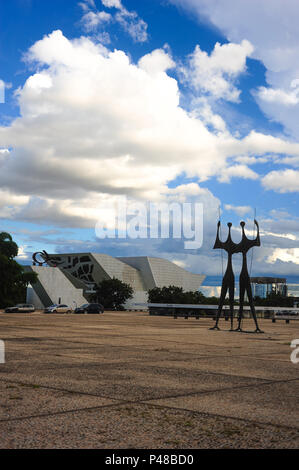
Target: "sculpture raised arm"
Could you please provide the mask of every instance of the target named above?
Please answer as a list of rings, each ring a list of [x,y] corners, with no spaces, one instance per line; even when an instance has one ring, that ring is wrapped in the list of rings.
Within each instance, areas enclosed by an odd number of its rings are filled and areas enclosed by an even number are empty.
[[[220,239],[220,231],[221,223],[222,222],[218,221],[217,227],[217,231],[216,240],[213,249],[224,249],[224,244]]]
[[[257,228],[257,235],[255,240],[256,244],[253,246],[261,246],[260,237],[259,225],[257,221],[255,219],[254,222]]]
[[[260,242],[259,227],[258,222],[255,220],[254,222],[257,227],[257,235],[255,239],[250,239],[246,236],[245,231],[245,223],[243,220],[240,224],[242,228],[242,239],[240,243],[238,244],[236,252],[243,253],[245,253],[255,246],[260,246]]]

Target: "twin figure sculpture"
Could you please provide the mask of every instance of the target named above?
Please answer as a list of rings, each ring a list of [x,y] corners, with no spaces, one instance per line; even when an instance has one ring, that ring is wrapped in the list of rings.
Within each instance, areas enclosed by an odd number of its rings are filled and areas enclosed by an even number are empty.
[[[256,328],[255,332],[262,333],[258,325],[253,300],[251,285],[247,265],[247,252],[255,246],[260,246],[259,226],[257,221],[253,220],[257,228],[257,235],[255,239],[248,239],[245,233],[245,222],[240,223],[242,230],[242,238],[239,244],[234,243],[231,237],[231,230],[232,224],[228,223],[229,230],[227,239],[224,243],[220,239],[220,229],[221,225],[220,221],[218,222],[217,235],[214,247],[214,249],[222,249],[226,251],[228,255],[227,269],[223,278],[220,300],[216,319],[216,323],[212,330],[219,330],[218,325],[225,299],[228,290],[229,293],[231,331],[233,331],[234,298],[235,280],[232,263],[232,255],[238,253],[242,253],[243,261],[239,281],[239,305],[238,326],[235,331],[242,331],[241,325],[243,314],[245,291],[247,294],[249,304]]]

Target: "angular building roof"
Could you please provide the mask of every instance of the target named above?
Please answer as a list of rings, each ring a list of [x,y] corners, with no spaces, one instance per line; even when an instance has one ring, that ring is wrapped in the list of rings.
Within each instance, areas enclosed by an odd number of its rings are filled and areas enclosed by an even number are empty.
[[[191,290],[193,291],[198,290],[205,277],[204,275],[194,274],[165,259],[153,257],[121,257],[120,260],[141,271],[145,285],[147,290],[157,287],[162,287],[172,285],[181,287],[185,290]]]
[[[131,285],[135,291],[146,291],[155,287],[160,287],[172,285],[181,287],[185,290],[198,290],[205,277],[204,275],[194,274],[165,259],[150,257],[120,257],[116,258],[105,254],[95,253],[69,253],[61,254],[49,255],[51,259],[47,262],[51,266],[56,266],[73,277],[88,284],[93,284],[98,283],[104,279],[117,278]]]

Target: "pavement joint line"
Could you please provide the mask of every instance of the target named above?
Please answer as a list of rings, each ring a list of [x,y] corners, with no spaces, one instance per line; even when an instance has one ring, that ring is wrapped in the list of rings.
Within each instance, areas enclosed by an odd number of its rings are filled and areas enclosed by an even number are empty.
[[[123,406],[131,403],[129,402],[118,402],[120,403],[115,403],[90,407],[80,408],[68,410],[63,410],[55,412],[44,413],[40,414],[23,416],[16,417],[4,419],[0,419],[0,424],[2,423],[9,422],[27,420],[25,419],[43,418],[71,413],[100,410],[100,409],[113,407],[118,406]]]
[[[130,405],[141,405],[149,407],[167,410],[173,410],[195,414],[204,416],[220,418],[222,420],[231,419],[231,420],[244,422],[264,427],[269,426],[277,428],[281,428],[291,430],[291,429],[299,432],[299,428],[295,426],[254,420],[232,416],[218,414],[205,411],[194,410],[165,405],[161,405],[150,403],[146,401],[127,401],[125,402],[121,402],[98,406],[73,409],[35,415],[22,416],[4,419],[0,419],[0,423],[20,421],[31,419],[45,418],[73,413],[79,413],[99,410],[109,408],[118,408]],[[290,440],[296,440],[293,436]]]
[[[257,377],[244,376],[240,375],[235,375],[219,372],[206,371],[202,370],[196,370],[201,375],[207,375],[228,377],[249,380],[254,380],[262,382],[270,382],[274,379],[272,379]],[[77,365],[69,365],[57,367],[58,366],[50,367],[43,367],[38,370],[44,371],[51,370],[74,369],[82,367],[82,363]],[[115,362],[109,363],[101,363],[100,366],[107,365],[119,365],[119,369],[129,364],[134,366],[135,365],[139,365],[141,361],[133,362],[113,363]],[[176,371],[179,369],[175,367],[166,367],[163,369],[170,371]],[[159,369],[161,369],[161,367],[154,365],[150,366],[155,369],[155,373]],[[99,364],[92,364],[92,363],[87,366],[92,367],[99,366]],[[185,369],[180,368],[180,369],[188,372],[191,370],[184,368]],[[288,380],[287,378],[283,380]]]
[[[82,344],[87,348],[85,352],[88,352],[88,349],[93,350],[99,348],[108,346],[112,348],[119,349],[127,349],[127,346],[117,346],[107,343],[99,343],[101,344],[78,342],[78,344]],[[197,356],[192,352],[184,351],[183,354],[190,355],[194,358],[213,357],[223,357],[223,354],[207,355],[209,354],[201,354]],[[152,351],[159,352],[159,351],[152,348],[147,348],[131,345],[128,346],[135,350],[140,350],[148,352]],[[231,354],[230,357],[250,357],[255,358],[250,354],[239,354]],[[67,350],[80,349],[75,346],[71,347],[58,346],[62,349]],[[256,354],[257,357],[261,357],[265,354],[281,354],[281,352],[272,352],[268,353],[264,353]],[[166,353],[181,355],[182,352],[179,353],[174,350],[167,350]],[[11,339],[5,339],[5,336],[2,340],[10,342]],[[206,344],[202,343],[197,343],[197,345],[206,346]],[[224,350],[223,346],[215,346]],[[18,342],[18,339],[25,337],[19,337],[15,340]],[[35,344],[31,345],[35,347]],[[52,341],[57,341],[56,339]],[[64,340],[60,342],[65,342]],[[240,347],[235,347],[236,349]],[[43,352],[42,350],[38,352]],[[45,350],[45,355],[47,352]],[[229,345],[226,347],[230,347]],[[160,359],[164,360],[163,358]],[[42,341],[42,339],[39,340]]]
[[[70,376],[76,376],[84,366],[88,367],[92,382],[98,386],[99,384],[99,389],[95,389],[96,393],[92,393],[69,390],[51,387],[51,382],[55,386],[55,381],[50,381],[50,385],[38,385],[41,389],[41,399],[43,403],[47,397],[47,393],[42,391],[48,389],[49,396],[52,397],[54,406],[49,409],[41,409],[38,407],[34,410],[27,410],[29,414],[34,413],[42,413],[41,415],[33,414],[30,416],[17,416],[8,418],[9,414],[4,415],[0,422],[42,418],[46,421],[52,416],[70,413],[80,417],[80,413],[92,414],[95,409],[99,415],[106,414],[101,409],[108,407],[107,416],[124,409],[124,407],[142,411],[149,407],[148,410],[158,408],[164,410],[165,414],[170,414],[171,409],[182,412],[183,417],[185,412],[194,415],[195,419],[201,420],[200,416],[203,415],[219,418],[223,423],[231,421],[247,423],[253,427],[253,431],[255,425],[266,428],[271,427],[278,432],[279,428],[292,430],[293,437],[286,438],[282,435],[282,442],[287,441],[295,442],[299,430],[296,424],[297,421],[291,422],[288,418],[289,414],[294,416],[295,411],[294,406],[299,398],[295,396],[297,383],[298,378],[290,378],[295,376],[294,368],[288,359],[288,364],[283,360],[285,352],[287,348],[282,346],[283,341],[288,341],[291,333],[294,332],[298,325],[291,325],[295,328],[286,328],[286,332],[282,334],[275,332],[267,334],[262,337],[256,337],[253,335],[247,337],[251,342],[245,340],[243,343],[245,347],[233,346],[228,345],[228,334],[216,335],[218,344],[224,343],[220,345],[213,345],[215,355],[200,354],[199,351],[209,347],[205,342],[206,335],[205,331],[209,322],[204,322],[195,326],[195,321],[188,325],[184,324],[188,328],[183,328],[184,319],[180,322],[179,327],[174,329],[170,328],[173,341],[168,341],[167,335],[163,329],[161,329],[162,333],[158,334],[158,328],[151,327],[144,336],[138,336],[138,331],[142,333],[142,326],[148,323],[147,319],[148,315],[144,315],[144,320],[140,321],[137,333],[132,335],[134,324],[128,326],[127,335],[112,335],[108,323],[110,319],[107,317],[108,321],[104,322],[102,318],[98,320],[93,318],[91,322],[87,322],[88,327],[84,328],[83,322],[74,320],[75,325],[73,325],[73,319],[66,316],[60,317],[55,331],[61,336],[64,330],[69,326],[73,327],[74,336],[66,335],[66,339],[57,339],[57,336],[49,337],[45,324],[47,320],[43,314],[39,313],[36,317],[34,328],[20,328],[18,331],[18,324],[19,318],[9,319],[10,326],[5,331],[6,335],[13,335],[16,331],[19,336],[14,336],[10,343],[13,348],[19,348],[15,352],[15,357],[21,357],[29,350],[29,358],[34,357],[32,353],[40,354],[42,361],[31,364],[32,370],[45,378],[50,375],[55,379],[55,373],[47,372],[58,369],[57,373],[64,378],[64,373],[69,370]],[[213,413],[213,407],[209,413],[209,404],[205,401],[219,397],[219,392],[234,395],[234,392],[229,393],[230,390],[244,389],[243,394],[250,393],[259,393],[259,390],[267,396],[268,389],[271,391],[270,396],[277,395],[277,389],[282,387],[289,388],[288,400],[280,413],[279,404],[267,401],[260,403],[260,408],[269,411],[261,416],[257,414],[252,416],[250,410],[244,409],[243,402],[237,411],[232,407],[214,409],[215,413]],[[158,371],[159,377],[168,379],[168,385],[172,382],[176,383],[176,378],[180,381],[179,372],[181,369],[188,378],[193,377],[192,383],[199,383],[204,380],[208,380],[207,385],[213,387],[226,386],[226,388],[194,391],[186,386],[187,394],[175,386],[165,388],[152,384],[152,387],[148,387],[155,367]],[[4,383],[12,383],[24,385],[24,398],[33,396],[33,392],[26,390],[26,385],[30,388],[30,383],[24,383],[24,378],[31,381],[31,385],[33,385],[35,378],[27,375],[29,367],[27,367],[29,360],[24,362],[12,360],[4,376]],[[228,368],[223,368],[223,364],[218,364],[216,358],[224,356],[219,354],[220,350],[230,349],[234,352],[228,355],[232,364],[236,357],[241,358],[236,373],[256,373],[252,366],[260,360],[261,365],[258,369],[258,373],[267,377],[255,377],[245,376],[243,381],[239,381],[239,385],[236,385],[236,380],[243,376],[230,374],[235,370]],[[123,378],[127,379],[126,375],[118,380],[117,375],[127,364],[129,374],[128,377],[132,377],[132,366],[136,367],[135,394],[131,393],[129,380],[125,380],[125,386],[128,386],[129,396],[123,393]],[[116,371],[116,383],[115,391],[111,384],[111,380],[104,380],[102,384],[98,382],[97,378],[96,367],[100,369],[101,365],[107,377]],[[165,357],[157,359],[149,357],[139,359],[139,351],[144,351],[146,356],[152,355],[159,356],[156,352],[160,346],[162,341],[164,343],[167,339],[169,347],[174,349],[159,353]],[[190,400],[200,405],[202,400],[204,402],[197,411],[190,409],[191,405],[186,409],[178,406],[181,401],[182,406],[189,406],[184,402],[188,401],[187,396],[195,396]],[[285,379],[280,378],[282,374],[271,377],[267,369],[272,367],[274,371],[276,361],[279,363],[277,368],[283,368]],[[61,348],[69,359],[64,361],[63,355],[52,356],[52,363],[48,368],[45,360],[46,354],[49,362],[49,354],[55,353],[55,348],[59,353]],[[183,343],[188,347],[189,351],[176,351],[183,348],[179,331],[188,336],[186,337],[193,342]],[[106,361],[111,361],[111,352],[116,352],[116,356],[112,362],[100,363],[100,356],[104,354],[107,349],[112,351],[107,354]],[[72,407],[77,405],[78,408],[68,410],[59,405],[59,395],[64,396],[66,401],[66,406]],[[84,353],[88,354],[90,358],[95,358],[99,363],[88,363],[85,358],[79,356]],[[77,384],[72,380],[62,381],[56,385],[69,385],[72,387]],[[99,395],[101,391],[106,392],[110,395],[117,392],[120,398],[115,398]],[[122,352],[127,350],[129,362],[121,362]],[[211,366],[211,362],[207,359],[212,359],[212,363],[216,365],[216,371],[212,372],[208,370]],[[168,396],[145,398],[154,394],[160,395],[169,392]],[[115,344],[97,343],[98,339],[107,340]],[[118,323],[125,324],[131,320],[127,316],[122,323],[121,319]],[[22,378],[18,382],[10,378],[9,375]],[[275,349],[281,351],[272,353],[265,351],[268,349]],[[91,333],[93,323],[99,331]],[[135,346],[130,344],[136,342],[139,337],[141,344]],[[200,343],[196,342],[196,336],[205,340]],[[216,413],[230,413],[235,416],[228,416]],[[195,359],[201,367],[198,371],[197,364],[192,363]],[[287,386],[289,382],[294,382],[294,387]],[[120,345],[122,337],[127,344]],[[193,349],[197,349],[199,355],[194,355]],[[244,371],[244,363],[249,362],[248,366]],[[63,364],[55,367],[55,361]],[[180,355],[184,356],[184,361],[179,360]],[[5,325],[1,317],[0,326]],[[103,404],[104,399],[109,400],[107,404]],[[150,378],[143,380],[147,373]],[[279,387],[278,383],[283,383],[287,384]],[[69,397],[73,395],[75,403]],[[88,399],[88,396],[94,397],[94,400]],[[209,376],[211,376],[212,383],[209,383]],[[100,332],[101,324],[105,326]],[[227,333],[227,330],[222,330],[221,333]],[[158,325],[158,321],[154,321],[155,326]],[[163,323],[170,325],[171,321]],[[195,379],[198,374],[200,380]],[[81,363],[75,364],[78,359]],[[0,382],[2,373],[0,369]],[[24,343],[19,342],[24,338]],[[42,351],[38,350],[43,345]],[[222,371],[217,373],[217,368]],[[213,380],[213,375],[218,378]],[[26,323],[30,325],[30,319]],[[76,349],[79,350],[76,357]],[[133,357],[130,361],[130,353]],[[70,362],[66,365],[62,362]],[[221,376],[227,378],[221,380]],[[92,342],[85,342],[85,339]],[[246,351],[246,355],[241,353]],[[169,363],[171,367],[166,367]],[[267,420],[272,420],[272,422],[267,422]],[[95,381],[92,376],[95,375]],[[264,387],[259,389],[255,387]],[[83,335],[84,341],[81,340]],[[254,348],[258,351],[255,353]],[[250,354],[251,349],[254,351]],[[174,381],[170,380],[174,377]],[[58,393],[54,393],[55,389]],[[266,408],[270,405],[270,409]],[[217,419],[215,421],[217,427]],[[278,424],[281,422],[285,424]]]
[[[263,356],[275,355],[279,355],[283,353],[281,350],[277,352],[272,352],[268,353],[266,352],[258,354],[230,354],[230,358],[238,357],[242,357],[246,358],[248,357],[253,359],[258,358],[256,359],[272,360]],[[193,359],[216,358],[223,358],[223,354],[208,355],[208,354],[195,355],[194,353],[190,352],[183,352],[184,355],[191,355]],[[47,349],[43,349],[38,351],[39,354],[47,355],[52,352],[54,353],[55,349],[51,350]],[[90,351],[93,352],[96,347],[85,349],[78,351],[78,353],[82,352],[86,354]],[[160,351],[141,348],[132,348],[133,350],[137,349],[146,352],[158,352]],[[170,359],[167,357],[159,357],[159,361],[172,361],[176,359]],[[79,349],[70,347],[68,348],[63,348],[63,351],[67,352]],[[144,360],[155,361],[151,356],[147,358],[141,358]],[[9,351],[15,353],[21,352],[20,348],[15,350]],[[174,351],[166,351],[170,354],[175,354],[180,355]],[[180,362],[184,362],[188,359],[180,359]],[[36,348],[32,353],[36,353]],[[110,347],[110,345],[104,345]],[[126,347],[122,349],[127,349]],[[55,354],[52,355],[55,356]]]
[[[299,438],[295,436],[294,438],[294,436],[290,436],[284,439],[279,439],[280,444],[285,443],[291,442],[293,441],[297,441],[298,439]]]
[[[199,395],[220,393],[232,390],[237,390],[249,388],[260,387],[267,385],[274,385],[278,383],[286,383],[299,380],[299,379],[286,379],[288,380],[270,381],[266,380],[262,383],[254,384],[241,385],[230,387],[221,388],[206,390],[202,390],[193,392],[185,393],[174,395],[169,395],[163,398],[151,398],[146,401],[148,401],[159,400],[180,398],[194,396]]]
[[[299,380],[299,378],[285,379],[281,379],[277,381],[269,378],[255,377],[246,376],[240,375],[235,375],[229,374],[222,372],[206,371],[198,369],[197,372],[201,375],[206,375],[230,377],[234,378],[250,380],[256,380],[264,383],[265,382],[270,383],[274,382]],[[164,369],[172,371],[176,371],[179,369],[175,367],[165,367]],[[151,367],[155,368],[155,371],[161,367],[154,365]],[[190,369],[182,368],[179,370],[190,371]],[[140,362],[134,363],[134,361],[132,361],[132,365],[139,364],[140,364]],[[128,363],[121,363],[125,365]],[[113,362],[112,365],[114,364]]]
[[[153,403],[149,403],[145,402],[140,402],[140,404],[144,404],[161,409],[172,409],[178,411],[182,411],[211,417],[215,417],[224,419],[229,419],[248,423],[261,426],[268,426],[287,429],[291,429],[295,430],[299,432],[299,427],[295,426],[275,423],[264,421],[260,421],[252,420],[248,418],[244,418],[233,416],[227,415],[223,415],[206,411],[192,410],[192,409],[176,407],[172,406],[155,404]]]
[[[229,356],[232,358],[237,357],[237,358],[241,357],[255,359],[262,359],[265,361],[272,361],[272,359],[267,357],[262,357],[267,353],[263,353],[259,355],[243,354],[233,354]],[[191,353],[189,354],[192,354],[192,358],[198,359],[213,358],[213,359],[218,358],[223,358],[223,354],[221,355],[207,355],[195,356],[195,355]],[[141,360],[145,362],[154,362],[153,358],[149,357],[147,358],[143,358],[139,360],[136,360],[136,364],[141,362]],[[280,362],[285,362],[289,363],[289,356],[288,354],[288,359],[275,359],[275,362],[279,361]],[[171,361],[169,358],[159,358],[159,363],[164,362]],[[63,356],[68,357],[75,357],[77,356],[65,355],[62,354],[53,356],[57,357]],[[271,355],[279,355],[283,353],[281,352],[278,352],[274,353],[268,353]],[[44,352],[39,352],[49,357],[46,351]],[[19,352],[17,351],[12,351],[15,352]],[[185,361],[180,361],[183,362],[187,362]],[[148,350],[144,350],[142,351],[146,351]]]
[[[265,383],[274,383],[282,381],[282,382],[287,381],[299,380],[299,378],[285,379],[278,380],[274,380],[270,378],[254,377],[249,376],[237,375],[228,374],[223,372],[205,371],[206,370],[197,369],[196,371],[201,375],[206,375],[221,376],[242,379],[259,381]],[[38,370],[48,371],[46,370],[69,369],[75,369],[82,366],[82,363],[77,365],[69,365],[58,367],[44,367]],[[106,363],[110,365],[118,365],[122,366],[130,364],[133,365],[140,364],[140,361],[130,361],[132,362],[114,363],[115,362],[110,363]],[[175,367],[165,367],[164,369],[172,371],[179,370]],[[155,366],[155,371],[161,367],[155,365],[151,365],[153,369]],[[99,364],[89,364],[89,367],[99,366]],[[180,369],[188,372],[190,369],[183,368],[185,369]],[[105,362],[100,364],[105,365]],[[14,372],[18,373],[17,371]],[[1,376],[0,379],[1,382]]]
[[[118,398],[112,398],[109,396],[101,395],[93,393],[87,392],[77,391],[60,388],[49,385],[36,384],[40,388],[59,392],[63,392],[68,393],[72,395],[76,395],[91,396],[91,397],[107,399],[112,400],[120,400],[120,402],[125,401]],[[0,382],[10,383],[17,384],[23,386],[29,387],[33,384],[29,383],[25,383],[24,381],[18,381],[11,379],[5,379],[1,377]]]
[[[271,361],[271,358],[266,358],[262,356],[269,355],[278,355],[283,353],[279,351],[280,352],[273,352],[267,353],[267,352],[254,355],[250,354],[230,354],[230,357],[244,357],[244,358],[248,357],[254,359],[256,358],[259,359],[261,358],[266,361]],[[192,356],[193,359],[214,358],[219,358],[217,357],[223,358],[223,354],[218,354],[212,355],[204,354],[196,356],[193,352],[183,352],[183,354]],[[107,346],[116,348],[121,349],[128,349],[125,347],[121,347],[110,345],[106,343],[100,346],[93,346],[83,351],[88,354],[88,349],[92,350],[99,348],[103,346]],[[151,352],[159,352],[152,349],[148,349],[136,347],[130,345],[130,348],[140,351]],[[73,347],[62,348],[65,351],[71,351],[79,348]],[[39,350],[38,352],[45,355],[49,354],[49,350]],[[172,359],[160,357],[158,361],[168,361]],[[181,355],[174,351],[169,351],[168,349],[167,353]],[[153,359],[149,357],[141,359],[150,361]],[[18,349],[11,352],[20,352],[20,350]],[[279,361],[284,362],[283,359]]]
[[[121,335],[109,334],[109,338],[121,338],[136,339],[136,338],[152,342],[152,336],[148,337],[143,337],[138,334],[130,335]],[[105,345],[108,343],[93,343],[78,341],[74,341],[62,339],[57,339],[57,337],[50,338],[48,337],[45,339],[52,341],[70,342],[76,344],[92,345],[96,346]],[[177,341],[171,340],[173,341],[167,339],[168,343],[177,344],[191,345],[198,346],[209,346],[209,344],[196,342],[196,341],[188,343],[181,341]],[[253,340],[270,341],[266,338],[248,337],[248,339]],[[165,338],[160,339],[154,339],[154,341],[165,344]],[[218,345],[213,345],[213,347],[220,348],[224,349],[222,345],[216,346]],[[271,341],[280,341],[280,338],[274,339],[271,338]],[[19,336],[13,339],[24,338],[23,336]],[[37,338],[42,340],[44,339],[39,337]],[[36,327],[35,329],[31,329],[36,332]],[[15,326],[11,327],[15,329]],[[23,327],[17,327],[21,329]],[[118,345],[114,347],[119,347]],[[134,346],[137,348],[139,346]]]
[[[119,400],[119,403],[127,403],[136,404],[148,402],[155,400],[164,400],[176,398],[180,398],[194,396],[198,395],[211,394],[233,390],[243,389],[274,384],[279,383],[287,383],[299,380],[299,379],[287,379],[289,380],[271,381],[266,381],[260,384],[242,385],[230,387],[223,388],[221,389],[201,390],[188,393],[149,398],[145,401],[144,399],[134,400],[126,401],[128,400],[122,400],[118,398],[113,398],[109,396],[94,394],[87,392],[76,391],[65,389],[60,388],[47,385],[38,384],[40,388],[57,391],[63,392],[75,395],[76,394],[81,395],[92,396],[97,398],[101,398],[113,400]],[[14,383],[25,386],[30,386],[30,383],[27,384],[24,382],[0,378],[0,381],[8,383]]]
[[[93,343],[81,341],[74,341],[62,339],[57,339],[57,337],[50,338],[42,338],[38,337],[38,339],[42,341],[44,339],[48,341],[77,344],[88,345],[95,347],[106,346],[108,343]],[[133,338],[145,339],[151,341],[150,336],[148,339],[143,337],[139,335],[109,335],[109,338],[124,338],[135,339]],[[172,341],[166,340],[170,343],[179,344],[193,345],[200,346],[209,346],[209,344],[196,342],[187,343],[183,343],[179,341]],[[15,336],[17,337],[7,339],[9,340],[17,340],[25,336]],[[110,347],[120,348],[124,348],[127,346],[121,346],[113,345],[109,344]],[[145,349],[138,346],[131,345],[129,346],[135,349]],[[165,343],[165,339],[155,339],[155,341]],[[212,345],[216,348],[223,349],[223,346],[219,345]],[[239,348],[238,346],[234,348]],[[16,327],[11,327],[14,328]],[[188,353],[191,354],[193,353]]]
[[[252,377],[237,375],[228,374],[222,373],[202,371],[201,370],[197,370],[197,371],[201,376],[206,375],[210,376],[209,375],[235,378],[249,380],[255,380],[261,382],[271,383],[272,379],[263,378],[259,377]],[[64,367],[62,366],[58,369],[75,369],[83,366],[81,365],[75,365],[73,366],[66,366]],[[132,365],[140,364],[140,362],[124,362],[126,363],[122,363],[121,362],[121,366],[125,366],[129,364]],[[40,370],[57,370],[57,367],[53,367],[49,368],[44,368]],[[175,368],[163,368],[169,371],[176,371],[179,369]],[[90,364],[89,367],[93,367],[98,366],[98,364]],[[160,368],[156,366],[151,366],[153,368],[155,367],[155,371]],[[189,371],[189,369],[184,369],[180,368],[181,371]],[[110,365],[115,365],[116,363],[107,363]],[[102,364],[100,365],[104,365],[106,364]]]

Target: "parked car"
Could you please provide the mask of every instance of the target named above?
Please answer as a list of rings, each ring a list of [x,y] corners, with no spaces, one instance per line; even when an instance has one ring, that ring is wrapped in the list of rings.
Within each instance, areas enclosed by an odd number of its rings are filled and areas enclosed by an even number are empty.
[[[97,314],[104,313],[104,306],[98,303],[91,303],[89,304],[85,304],[80,307],[76,308],[75,311],[76,314],[86,314],[84,313],[91,314]]]
[[[5,309],[5,313],[31,313],[35,311],[35,309],[34,305],[30,304],[17,304],[17,305],[13,307],[9,307]]]
[[[63,304],[55,304],[51,306],[46,308],[44,311],[44,313],[72,313],[73,311],[73,309],[67,305]]]
[[[275,316],[284,316],[285,315],[285,311],[276,311],[275,314]]]
[[[275,315],[278,316],[298,316],[298,311],[292,310],[280,310],[282,311],[277,311]]]

